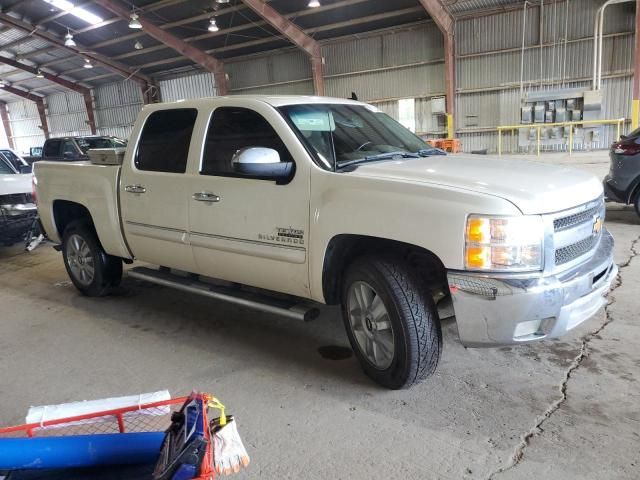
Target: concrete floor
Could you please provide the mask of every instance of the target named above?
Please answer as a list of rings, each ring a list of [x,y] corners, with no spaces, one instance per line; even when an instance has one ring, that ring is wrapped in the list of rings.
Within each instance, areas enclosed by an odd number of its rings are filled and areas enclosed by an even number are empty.
[[[101,299],[82,298],[68,281],[60,255],[47,246],[25,255],[17,249],[0,249],[0,407],[2,424],[21,423],[29,405],[130,394],[167,388],[178,396],[195,389],[216,393],[236,416],[253,464],[236,478],[346,479],[463,479],[640,479],[640,331],[638,327],[640,262],[634,258],[640,249],[640,221],[631,209],[609,206],[607,225],[616,238],[616,259],[622,269],[608,307],[566,338],[527,346],[483,350],[465,349],[457,343],[455,324],[447,322],[444,328],[445,345],[441,363],[435,376],[408,391],[386,391],[375,386],[361,372],[354,357],[340,361],[321,358],[317,348],[330,345],[348,346],[337,309],[325,308],[319,321],[301,324],[126,279],[119,295]],[[543,156],[541,161],[572,164],[603,177],[607,169],[606,153]]]

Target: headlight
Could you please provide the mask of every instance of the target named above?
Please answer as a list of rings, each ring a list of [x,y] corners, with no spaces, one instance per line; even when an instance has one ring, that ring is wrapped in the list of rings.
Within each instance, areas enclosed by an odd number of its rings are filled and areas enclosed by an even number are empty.
[[[467,220],[465,243],[465,267],[469,270],[492,271],[528,271],[541,270],[543,263],[543,246],[544,230],[541,216],[497,217],[470,215]]]

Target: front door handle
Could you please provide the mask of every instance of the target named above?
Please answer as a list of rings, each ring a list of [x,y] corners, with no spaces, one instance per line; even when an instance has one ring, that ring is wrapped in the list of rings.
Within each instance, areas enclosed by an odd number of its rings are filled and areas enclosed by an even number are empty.
[[[141,185],[136,184],[134,185],[126,185],[124,188],[125,192],[137,194],[142,194],[146,193],[146,189],[145,187]]]
[[[197,201],[205,202],[214,203],[220,202],[221,198],[217,195],[209,192],[197,192],[192,195],[192,198]]]

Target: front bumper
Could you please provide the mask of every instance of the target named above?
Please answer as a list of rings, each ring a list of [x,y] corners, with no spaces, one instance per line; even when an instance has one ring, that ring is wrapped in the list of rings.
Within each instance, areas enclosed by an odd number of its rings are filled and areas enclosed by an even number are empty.
[[[593,316],[606,302],[605,297],[618,271],[613,259],[613,238],[605,228],[598,247],[590,260],[570,270],[551,276],[538,276],[531,278],[508,275],[492,275],[450,271],[448,277],[460,340],[467,347],[483,347],[516,344],[561,336]]]

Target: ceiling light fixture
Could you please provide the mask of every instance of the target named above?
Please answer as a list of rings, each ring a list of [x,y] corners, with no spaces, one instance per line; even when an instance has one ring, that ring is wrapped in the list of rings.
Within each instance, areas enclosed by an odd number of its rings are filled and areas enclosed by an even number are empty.
[[[76,6],[71,2],[66,0],[45,0],[45,2],[50,4],[55,7],[85,21],[90,24],[93,25],[103,22],[103,18],[86,10],[85,8]]]
[[[308,6],[310,8],[317,8],[321,6],[321,4],[319,0],[310,0]]]
[[[65,39],[64,44],[66,47],[76,47],[77,45],[73,38],[73,36],[70,32],[69,29],[67,35],[65,35]]]
[[[209,23],[208,30],[210,32],[215,32],[219,31],[219,27],[217,25],[216,20],[215,18],[211,18]]]
[[[135,13],[132,13],[130,16],[129,28],[134,29],[142,29],[143,27],[139,20],[139,16]]]
[[[36,78],[43,79],[41,78],[45,78],[44,74],[43,73],[40,69],[37,69]]]
[[[87,69],[92,69],[93,67],[92,63],[91,62],[89,58],[85,59],[85,64],[82,66]]]
[[[231,1],[229,0],[216,0],[216,3],[221,4],[227,4]]]
[[[142,50],[144,47],[140,41],[136,41],[134,45],[134,48],[137,50]]]

